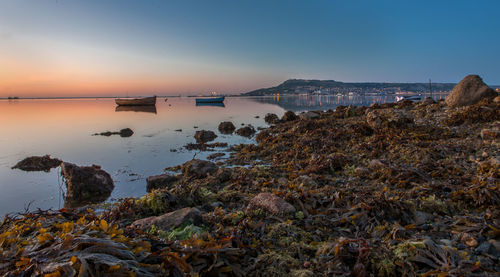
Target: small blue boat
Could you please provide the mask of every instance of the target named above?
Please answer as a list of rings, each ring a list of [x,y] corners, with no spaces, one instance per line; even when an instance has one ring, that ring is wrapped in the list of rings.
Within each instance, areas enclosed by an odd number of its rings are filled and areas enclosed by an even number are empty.
[[[196,98],[196,102],[197,104],[204,103],[223,103],[225,97],[208,97],[206,98]]]

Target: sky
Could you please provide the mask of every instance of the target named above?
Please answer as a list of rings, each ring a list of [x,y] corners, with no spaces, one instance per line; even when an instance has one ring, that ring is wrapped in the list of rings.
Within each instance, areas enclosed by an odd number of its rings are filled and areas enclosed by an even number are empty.
[[[264,87],[275,86],[289,78],[326,79],[350,82],[427,82],[430,78],[434,82],[459,82],[466,74],[480,74],[488,85],[500,85],[500,1],[492,0],[461,1],[351,0],[347,1],[241,0],[171,0],[0,0],[0,97],[85,96],[168,95],[207,93],[211,91],[222,93],[240,93]]]

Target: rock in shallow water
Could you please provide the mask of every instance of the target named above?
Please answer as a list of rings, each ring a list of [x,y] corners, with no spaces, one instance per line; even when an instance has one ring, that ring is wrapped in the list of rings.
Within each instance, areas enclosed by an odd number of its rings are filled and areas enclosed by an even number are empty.
[[[188,178],[191,177],[198,178],[204,178],[208,176],[208,174],[212,174],[216,172],[218,168],[216,164],[212,162],[203,160],[194,159],[192,160],[187,162],[182,165],[181,168],[183,175]]]
[[[44,156],[36,156],[28,157],[19,162],[14,166],[13,165],[12,169],[20,169],[24,171],[43,171],[48,172],[53,168],[58,167],[62,162],[62,161],[56,158],[51,158],[49,154]]]
[[[248,137],[250,137],[256,132],[253,126],[246,126],[237,130],[237,134],[241,136]]]
[[[160,174],[162,175],[157,175],[151,176],[146,179],[147,183],[147,192],[150,192],[155,189],[160,189],[164,188],[173,183],[177,181],[178,179],[177,177],[167,174]]]
[[[218,136],[212,131],[203,130],[199,131],[196,131],[194,138],[196,139],[197,143],[205,143],[209,141],[213,141]]]
[[[268,124],[275,124],[279,122],[279,118],[276,114],[272,113],[267,113],[264,118],[265,122]]]
[[[218,127],[219,132],[223,134],[232,134],[236,128],[232,122],[226,121],[225,122],[221,122]]]
[[[297,119],[297,115],[292,111],[289,111],[285,112],[285,113],[282,118],[283,121],[292,121]]]
[[[114,183],[110,175],[99,166],[96,165],[81,167],[71,163],[63,162],[61,165],[61,175],[63,176],[67,190],[66,201],[65,205],[68,207],[74,207],[91,203],[98,203],[104,201],[109,197],[114,188]]]

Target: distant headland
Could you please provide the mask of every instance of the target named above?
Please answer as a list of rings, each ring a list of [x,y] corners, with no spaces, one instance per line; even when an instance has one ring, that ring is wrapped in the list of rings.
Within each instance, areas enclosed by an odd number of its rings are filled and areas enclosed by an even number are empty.
[[[316,80],[294,79],[290,79],[277,86],[268,88],[262,88],[242,94],[248,96],[261,96],[277,94],[343,94],[354,93],[358,94],[373,93],[423,92],[428,92],[430,89],[430,83],[391,83],[369,82],[363,82],[355,83],[343,82],[332,80]],[[436,92],[444,92],[451,91],[456,84],[454,83],[432,83],[432,90]]]

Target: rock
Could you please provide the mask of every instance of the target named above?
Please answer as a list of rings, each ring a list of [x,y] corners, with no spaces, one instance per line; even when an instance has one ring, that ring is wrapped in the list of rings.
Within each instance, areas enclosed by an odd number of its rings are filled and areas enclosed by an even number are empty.
[[[419,225],[425,224],[429,221],[432,221],[434,217],[433,215],[425,212],[420,211],[416,211],[414,217],[414,224],[418,226]]]
[[[364,177],[369,175],[370,171],[368,168],[364,167],[356,167],[354,170],[354,174],[359,177]]]
[[[213,141],[217,136],[213,131],[202,130],[200,131],[196,131],[194,138],[196,139],[197,143],[205,143],[209,141]]]
[[[285,112],[285,113],[282,118],[283,121],[292,121],[297,119],[297,115],[292,111],[289,111]]]
[[[237,134],[241,136],[248,137],[250,137],[256,132],[253,126],[249,125],[241,128],[236,131]]]
[[[424,106],[429,105],[436,103],[431,97],[426,97],[420,104]]]
[[[107,199],[110,195],[114,188],[114,183],[110,175],[99,166],[96,165],[81,167],[71,163],[63,162],[61,165],[61,174],[63,177],[67,188],[66,205],[70,207],[77,206],[84,204],[101,202]]]
[[[456,107],[470,105],[477,103],[483,99],[488,97],[492,97],[496,95],[495,91],[486,85],[483,81],[480,76],[476,75],[468,75],[455,86],[449,95],[445,99],[446,104],[451,107]]]
[[[368,168],[374,170],[372,169],[376,169],[380,168],[385,167],[385,164],[381,162],[381,161],[377,159],[374,159],[369,162]]]
[[[218,127],[219,132],[221,132],[223,134],[232,134],[236,128],[234,124],[232,122],[226,121],[225,122],[221,122]]]
[[[212,160],[212,159],[216,159],[220,157],[225,156],[225,153],[217,152],[219,153],[210,154],[212,155],[207,156],[207,159]]]
[[[489,254],[487,253],[491,252],[492,244],[488,242],[482,242],[475,250],[475,252],[481,254]]]
[[[386,128],[403,128],[413,123],[414,121],[412,117],[406,111],[402,110],[397,110],[390,108],[385,109],[380,109],[369,111],[366,116],[366,120],[368,125],[375,130],[382,130]]]
[[[273,214],[287,214],[295,212],[295,207],[288,203],[286,201],[271,193],[263,192],[265,193],[260,193],[252,199],[248,205],[247,209],[252,210],[260,208],[265,210]]]
[[[192,160],[187,162],[182,165],[181,168],[182,172],[185,177],[203,178],[207,177],[208,174],[212,174],[216,172],[218,168],[216,164],[212,162],[203,160],[194,159]]]
[[[114,132],[108,131],[99,133],[95,133],[94,136],[99,136],[97,135],[104,136],[119,135],[122,137],[129,137],[133,135],[134,133],[130,128],[126,128],[124,129],[119,130],[121,131]]]
[[[162,175],[157,175],[151,176],[146,179],[147,183],[147,192],[150,192],[155,189],[161,189],[167,187],[171,184],[179,180],[178,179],[178,178],[174,176],[167,174],[160,174]]]
[[[132,130],[129,128],[124,128],[126,129],[121,129],[119,133],[120,136],[123,137],[129,137],[133,135],[134,134],[133,130]]]
[[[153,225],[161,230],[167,231],[174,228],[178,227],[182,225],[191,223],[195,225],[201,224],[202,222],[201,212],[197,208],[187,207],[168,213],[164,214],[160,216],[154,216],[141,219],[135,221],[130,225],[134,228],[140,229],[145,231],[150,229]]]
[[[279,122],[279,118],[276,114],[272,113],[267,113],[264,118],[265,122],[268,124],[275,124]]]
[[[302,184],[305,186],[310,187],[314,187],[318,186],[317,182],[315,181],[310,177],[306,175],[302,175],[298,177],[294,180],[295,185],[296,184]]]
[[[500,137],[500,131],[489,129],[482,129],[480,133],[482,139],[484,140],[495,139]]]
[[[13,165],[12,169],[19,169],[25,171],[43,171],[48,172],[53,168],[59,167],[62,162],[62,161],[56,158],[51,158],[49,154],[44,156],[34,156],[28,157],[19,162],[14,166]]]
[[[478,242],[471,234],[467,233],[463,233],[461,236],[461,241],[469,247],[476,247],[478,246]]]
[[[315,119],[320,118],[320,114],[316,113],[317,112],[307,111],[309,112],[301,113],[299,116],[300,119],[305,120]]]
[[[231,180],[232,174],[232,170],[228,168],[219,168],[215,174],[216,178],[217,176],[218,181],[222,183],[227,181]]]
[[[500,96],[496,96],[493,100],[494,103],[500,103]]]

